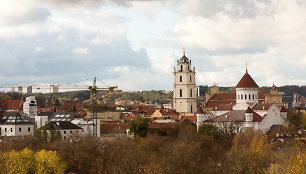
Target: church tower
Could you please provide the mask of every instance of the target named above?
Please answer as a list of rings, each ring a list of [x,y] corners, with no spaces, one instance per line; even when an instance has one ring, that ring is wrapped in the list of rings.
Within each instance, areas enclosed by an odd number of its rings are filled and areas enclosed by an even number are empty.
[[[173,101],[173,108],[178,112],[184,112],[189,113],[196,112],[197,110],[196,86],[195,77],[195,68],[192,69],[191,60],[190,60],[186,57],[184,52],[184,55],[178,60],[177,61],[177,69],[174,68],[174,80]]]

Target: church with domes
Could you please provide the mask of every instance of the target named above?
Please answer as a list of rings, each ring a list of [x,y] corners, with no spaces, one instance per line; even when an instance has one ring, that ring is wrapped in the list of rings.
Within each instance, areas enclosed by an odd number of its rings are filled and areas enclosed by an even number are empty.
[[[203,124],[213,124],[221,128],[225,128],[231,126],[235,126],[239,132],[243,132],[247,128],[258,130],[265,132],[269,131],[273,127],[279,127],[282,125],[286,125],[287,112],[284,106],[280,106],[275,103],[269,103],[265,102],[265,93],[259,91],[259,87],[253,79],[246,69],[246,72],[238,83],[235,88],[235,93],[220,93],[212,94],[206,104],[206,108],[210,107],[211,109],[208,111],[200,107],[197,113],[197,128]]]

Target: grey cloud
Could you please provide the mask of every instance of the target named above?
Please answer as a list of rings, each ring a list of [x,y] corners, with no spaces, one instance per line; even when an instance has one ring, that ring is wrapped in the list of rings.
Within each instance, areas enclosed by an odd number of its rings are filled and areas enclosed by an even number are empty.
[[[5,24],[14,25],[19,25],[29,23],[37,23],[46,21],[51,15],[51,13],[49,9],[40,7],[36,7],[32,9],[29,9],[25,12],[24,13],[12,12],[9,14],[5,16],[3,16]]]
[[[221,13],[227,15],[234,17],[249,18],[254,18],[256,15],[259,9],[256,5],[259,3],[266,5],[270,4],[270,0],[259,0],[255,1],[251,0],[213,0],[215,1],[207,0],[195,0],[197,1],[193,1],[193,3],[189,3],[189,8],[188,13],[191,13],[200,16],[210,18]],[[182,3],[188,3],[185,1],[181,0]]]
[[[5,77],[9,77],[5,82],[6,84],[17,83],[19,82],[13,79],[26,79],[26,77],[49,77],[57,77],[57,80],[64,82],[67,81],[84,79],[92,77],[96,74],[103,74],[107,73],[108,77],[119,75],[106,72],[115,67],[133,67],[140,70],[141,68],[149,70],[151,68],[151,64],[145,49],[141,49],[138,51],[133,51],[129,44],[128,40],[123,36],[118,36],[115,42],[107,44],[93,44],[88,40],[81,40],[78,32],[73,29],[66,29],[64,33],[61,33],[67,38],[61,41],[56,40],[58,33],[52,33],[54,34],[46,33],[35,36],[27,37],[23,36],[15,40],[0,40],[0,63],[0,76]],[[83,48],[83,47],[88,49],[88,54],[78,54],[73,51],[76,48]],[[35,48],[38,46],[45,49],[39,52],[35,52]],[[51,79],[42,79],[42,82],[51,82],[55,79],[49,78]],[[27,83],[39,83],[30,80]],[[100,34],[99,37],[107,37]]]

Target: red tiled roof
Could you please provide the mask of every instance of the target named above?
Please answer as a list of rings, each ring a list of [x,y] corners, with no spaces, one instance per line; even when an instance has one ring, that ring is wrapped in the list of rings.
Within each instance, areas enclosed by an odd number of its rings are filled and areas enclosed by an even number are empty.
[[[217,93],[219,94],[214,94],[209,100],[206,104],[207,107],[213,107],[211,108],[218,107],[220,106],[218,105],[235,104],[236,102],[236,93]],[[258,92],[258,98],[259,102],[261,102],[265,100],[265,94],[268,92]]]
[[[23,106],[23,101],[21,100],[6,100],[6,110],[21,110]]]
[[[245,112],[246,113],[253,113],[253,111],[249,106]]]
[[[282,105],[280,112],[287,112],[286,108],[283,106]]]
[[[255,81],[253,79],[248,73],[246,70],[246,73],[244,75],[241,79],[236,86],[236,88],[259,88]]]
[[[236,104],[232,103],[230,104],[221,104],[217,106],[214,108],[212,109],[215,111],[227,111],[232,110],[233,106]]]
[[[116,124],[110,123],[112,124],[101,124],[100,129],[100,133],[103,134],[119,133],[126,133],[126,129],[129,129],[130,125],[128,124]]]
[[[161,108],[160,110],[160,114],[161,113],[163,117],[168,116],[177,116],[180,114],[178,113],[174,110],[171,109],[167,110],[163,108]]]
[[[124,116],[124,119],[128,121],[136,120],[138,117],[139,116]]]
[[[196,122],[197,120],[197,116],[183,116],[180,121],[181,122],[182,122],[186,119],[190,120],[192,122]]]

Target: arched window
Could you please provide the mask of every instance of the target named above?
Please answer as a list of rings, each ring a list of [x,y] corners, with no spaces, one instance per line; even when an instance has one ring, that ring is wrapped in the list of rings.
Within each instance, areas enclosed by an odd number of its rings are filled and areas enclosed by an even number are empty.
[[[183,69],[183,65],[181,65],[181,72]]]
[[[180,97],[182,97],[182,89],[180,89]]]
[[[190,89],[190,97],[192,97],[192,89]]]
[[[188,71],[190,69],[188,64]]]
[[[243,95],[241,95],[241,99],[243,99]]]
[[[251,100],[251,94],[249,94],[249,100]]]
[[[190,74],[190,82],[192,82],[192,76]]]
[[[245,93],[245,100],[247,100],[247,95]]]
[[[193,111],[192,105],[191,104],[191,114]]]
[[[180,82],[182,82],[182,76],[180,74]]]
[[[253,101],[255,99],[255,95],[253,93]]]

